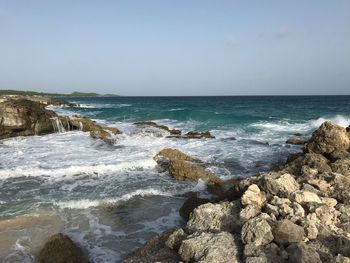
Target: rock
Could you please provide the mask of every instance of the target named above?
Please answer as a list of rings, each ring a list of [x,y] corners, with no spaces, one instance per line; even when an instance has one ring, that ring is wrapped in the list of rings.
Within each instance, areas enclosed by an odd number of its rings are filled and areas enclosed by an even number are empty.
[[[263,181],[266,190],[273,195],[283,195],[288,196],[292,193],[300,189],[299,185],[296,181],[293,176],[287,173],[285,174],[273,173],[269,173],[264,176]]]
[[[191,157],[177,150],[171,149],[164,149],[158,153],[154,158],[159,166],[160,166],[161,170],[165,171],[167,170],[171,176],[178,180],[184,180],[197,181],[200,179],[207,181],[208,184],[213,184],[222,183],[222,180],[213,173],[207,170],[203,167],[198,164],[193,162]]]
[[[29,100],[25,99],[20,99],[16,100],[11,99],[0,102],[0,139],[18,136],[43,135],[55,132],[54,131],[53,121],[52,118],[57,117],[57,115],[52,111],[45,109],[43,104]]]
[[[337,255],[334,259],[332,263],[350,263],[350,259],[349,257],[345,257],[339,254],[340,255]]]
[[[321,263],[321,260],[319,254],[311,247],[307,246],[304,242],[301,242],[296,244],[292,244],[286,249],[289,253],[289,261],[287,262],[294,263]]]
[[[180,247],[179,252],[181,259],[185,262],[218,263],[237,263],[241,262],[239,258],[239,249],[237,246],[237,242],[235,238],[232,234],[226,232],[214,233],[204,233],[196,233],[190,236],[185,240],[182,243]]]
[[[181,131],[176,129],[171,129],[168,127],[164,125],[160,125],[154,122],[150,121],[141,121],[139,122],[135,122],[134,124],[138,126],[149,126],[160,129],[167,131],[172,135],[181,135]]]
[[[274,240],[279,244],[283,245],[291,243],[296,243],[302,241],[304,237],[304,231],[303,227],[297,225],[287,219],[280,221],[276,224],[273,234],[274,232]]]
[[[247,205],[253,205],[257,207],[257,208],[261,208],[264,204],[266,201],[266,195],[262,192],[261,192],[259,188],[256,184],[251,184],[253,185],[250,185],[243,195],[241,199],[241,201],[242,205],[246,206]]]
[[[285,251],[280,249],[275,243],[271,243],[265,246],[256,246],[252,244],[247,244],[244,248],[244,252],[245,262],[258,263],[262,262],[267,263],[273,262],[274,263],[285,263],[286,261],[283,257],[287,258],[288,256]]]
[[[294,138],[293,139],[289,139],[285,142],[288,144],[297,145],[303,145],[307,142],[305,140],[298,138]]]
[[[191,214],[188,222],[186,226],[186,230],[190,233],[198,231],[219,232],[223,231],[232,232],[239,227],[239,223],[238,216],[239,208],[238,204],[234,202],[229,202],[228,201],[215,204],[208,203],[200,206],[193,210]]]
[[[346,204],[350,204],[350,190],[349,192],[350,186],[350,178],[342,175],[340,174],[334,174],[331,182],[333,189],[333,197],[337,199],[340,202]]]
[[[182,218],[187,221],[189,220],[190,213],[196,208],[201,205],[206,203],[210,202],[210,200],[205,198],[199,198],[197,197],[197,193],[191,193],[190,195],[183,204],[179,210],[179,212]]]
[[[178,263],[181,259],[177,252],[167,247],[165,244],[169,237],[175,230],[168,230],[157,236],[148,241],[145,245],[126,256],[122,262],[125,263],[152,263],[157,262]]]
[[[334,225],[337,223],[336,220],[339,213],[340,212],[336,211],[334,207],[330,207],[326,205],[322,205],[315,209],[315,213],[322,224],[329,225]]]
[[[187,235],[182,228],[180,228],[171,233],[165,243],[165,245],[169,248],[174,250],[178,250],[183,240],[186,239]]]
[[[339,173],[346,176],[350,177],[350,158],[343,158],[345,159],[340,159],[335,162],[331,164],[331,168],[333,172]]]
[[[209,131],[201,132],[191,131],[187,133],[186,132],[186,136],[189,138],[193,139],[208,138],[215,138],[215,136],[213,136]]]
[[[314,174],[321,173],[327,173],[332,171],[330,166],[329,165],[329,161],[327,158],[320,154],[312,153],[305,153],[307,154],[298,157],[285,165],[284,170],[289,173],[296,175],[301,175],[303,171],[306,168],[303,166],[308,166],[309,168],[317,170],[318,171]]]
[[[241,235],[242,240],[244,244],[252,244],[256,246],[266,245],[272,242],[274,238],[271,227],[270,226],[266,220],[258,217],[251,219],[244,224],[242,228]]]
[[[302,204],[306,203],[310,203],[314,202],[317,203],[322,203],[321,200],[317,194],[313,192],[307,191],[298,191],[293,194],[293,199],[298,203]]]
[[[342,151],[335,151],[326,155],[327,157],[332,163],[337,161],[337,160],[350,158],[350,152],[345,150],[340,150]]]
[[[39,254],[38,261],[40,263],[54,263],[52,262],[59,263],[87,263],[89,262],[83,252],[69,237],[61,233],[51,236],[42,249]]]
[[[245,222],[252,218],[257,216],[261,211],[260,209],[253,205],[249,205],[242,209],[239,215],[241,220]]]
[[[310,140],[307,144],[305,148],[308,152],[312,152],[322,154],[327,154],[331,153],[335,151],[339,151],[348,150],[350,147],[350,139],[347,133],[346,129],[327,121],[326,121],[314,132]]]

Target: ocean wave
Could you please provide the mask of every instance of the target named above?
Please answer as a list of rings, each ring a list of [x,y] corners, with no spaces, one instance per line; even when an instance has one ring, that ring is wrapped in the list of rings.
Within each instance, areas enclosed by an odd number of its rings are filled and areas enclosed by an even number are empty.
[[[349,126],[350,124],[350,116],[340,115],[335,115],[337,116],[329,117],[321,117],[316,120],[310,121],[311,125],[314,127],[319,127],[322,123],[326,121],[330,121],[345,128]]]
[[[78,175],[101,175],[118,172],[119,171],[135,170],[139,170],[153,168],[155,165],[155,161],[151,159],[146,159],[138,161],[125,162],[117,164],[104,164],[92,165],[72,166],[64,168],[52,168],[48,169],[36,167],[32,168],[22,168],[8,169],[0,170],[0,177],[2,180],[15,177],[27,177],[46,176],[58,178],[63,177]]]
[[[93,207],[95,207],[103,205],[115,204],[119,202],[124,202],[129,200],[137,196],[142,196],[140,197],[156,195],[157,196],[172,196],[177,193],[166,192],[152,188],[149,189],[140,189],[118,197],[109,198],[92,200],[90,199],[85,199],[66,201],[60,201],[55,203],[55,205],[59,207],[61,209],[85,209]]]

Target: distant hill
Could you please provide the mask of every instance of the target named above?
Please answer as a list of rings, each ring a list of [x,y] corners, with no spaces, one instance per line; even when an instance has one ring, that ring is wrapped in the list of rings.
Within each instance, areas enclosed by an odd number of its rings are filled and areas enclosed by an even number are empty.
[[[38,95],[36,96],[41,96],[60,97],[93,97],[106,96],[110,97],[114,96],[118,96],[119,95],[111,94],[101,94],[90,92],[91,93],[85,92],[78,92],[76,91],[69,94],[59,93],[50,93],[40,92],[28,91],[8,90],[0,90],[0,95],[14,95],[31,96]]]

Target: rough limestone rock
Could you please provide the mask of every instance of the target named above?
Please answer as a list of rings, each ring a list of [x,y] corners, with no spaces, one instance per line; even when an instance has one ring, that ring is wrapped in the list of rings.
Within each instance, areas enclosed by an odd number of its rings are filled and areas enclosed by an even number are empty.
[[[209,184],[213,184],[222,183],[222,180],[213,173],[205,169],[205,168],[194,162],[193,158],[177,150],[167,148],[159,152],[154,158],[160,168],[160,171],[168,171],[171,176],[178,180],[184,180],[197,181],[200,179],[207,181]]]
[[[333,197],[335,198],[342,203],[346,204],[350,204],[350,190],[349,192],[350,186],[350,178],[346,176],[339,174],[335,174],[332,179],[331,183],[334,190],[333,191]]]
[[[243,195],[241,199],[241,201],[242,205],[246,206],[247,205],[253,205],[259,208],[261,208],[266,201],[266,195],[262,192],[261,192],[259,188],[256,184],[251,184],[253,185],[250,185]]]
[[[154,122],[150,121],[141,121],[139,122],[135,122],[134,124],[138,126],[148,126],[156,128],[167,131],[172,135],[181,135],[181,131],[176,129],[171,129],[168,127],[164,125],[160,125]]]
[[[301,243],[292,244],[286,249],[289,253],[289,261],[287,262],[294,263],[321,263],[321,260],[319,255],[314,249],[303,242],[299,242]]]
[[[185,240],[182,243],[179,250],[179,254],[184,262],[190,262],[213,263],[236,263],[241,262],[239,259],[239,249],[235,237],[231,234],[226,232],[214,233],[204,233],[196,233],[190,236]]]
[[[169,248],[165,244],[169,237],[175,230],[168,230],[157,236],[148,241],[144,246],[134,251],[128,255],[124,258],[123,263],[151,263],[158,262],[177,263],[181,261],[181,259],[176,251]]]
[[[322,154],[328,154],[337,151],[348,150],[350,147],[350,139],[345,128],[334,124],[330,122],[326,121],[314,132],[310,140],[305,147],[308,152],[312,152]]]
[[[252,244],[256,246],[266,245],[272,242],[274,238],[273,233],[272,235],[272,230],[268,222],[264,219],[258,217],[254,217],[256,218],[251,219],[244,224],[242,228],[241,235],[241,236],[243,243],[248,244]]]
[[[302,175],[305,170],[306,167],[315,171],[313,174],[322,173],[327,173],[332,171],[330,166],[329,165],[329,160],[321,154],[313,153],[307,153],[304,155],[302,155],[291,161],[286,164],[284,170],[289,173],[296,175]]]
[[[236,202],[229,202],[227,201],[216,204],[207,203],[198,207],[190,214],[190,218],[186,226],[187,231],[191,233],[198,231],[220,232],[223,231],[231,232],[240,227],[238,218],[239,206]]]
[[[304,231],[303,227],[297,225],[287,219],[280,221],[276,224],[273,234],[274,232],[274,238],[275,242],[282,245],[292,243],[296,243],[302,241],[304,237]]]
[[[87,263],[89,262],[87,258],[82,251],[69,237],[61,233],[51,236],[42,249],[39,254],[38,261],[40,263]]]
[[[14,100],[11,99],[0,102],[0,139],[18,136],[40,135],[52,133],[54,132],[54,124],[52,118],[57,117],[57,115],[52,111],[45,109],[43,104],[29,100],[24,99]]]
[[[333,172],[339,173],[346,176],[350,177],[350,158],[346,158],[344,159],[340,159],[335,162],[331,164],[331,168]]]
[[[285,142],[288,144],[295,145],[303,145],[307,142],[305,140],[298,138],[291,138],[293,139],[289,139]]]
[[[189,219],[190,214],[193,210],[199,206],[210,202],[210,200],[205,198],[199,198],[197,195],[197,193],[191,193],[190,195],[185,201],[179,210],[179,213],[184,220],[188,221]]]
[[[308,191],[298,191],[293,194],[293,198],[296,202],[301,204],[308,203],[322,203],[321,199],[320,198],[316,193]]]
[[[299,185],[296,181],[293,176],[287,173],[285,174],[273,173],[269,173],[264,176],[263,182],[265,186],[265,190],[266,188],[270,194],[275,195],[284,195],[288,196],[292,193],[300,189]]]
[[[257,216],[261,211],[260,209],[253,205],[248,205],[243,209],[241,210],[239,215],[241,220],[244,222],[247,221],[252,218]]]
[[[189,139],[197,139],[210,138],[214,138],[216,137],[209,132],[210,131],[200,132],[194,131],[190,131],[183,135],[179,134],[167,136],[167,138],[172,138]]]
[[[180,228],[171,233],[165,243],[165,245],[169,248],[174,250],[178,250],[183,240],[188,236],[184,231],[182,228]]]
[[[278,263],[288,263],[285,259],[287,256],[285,251],[281,250],[280,249],[275,243],[271,243],[265,246],[256,246],[252,244],[249,244],[245,245],[244,250],[245,263],[271,263],[269,262]]]

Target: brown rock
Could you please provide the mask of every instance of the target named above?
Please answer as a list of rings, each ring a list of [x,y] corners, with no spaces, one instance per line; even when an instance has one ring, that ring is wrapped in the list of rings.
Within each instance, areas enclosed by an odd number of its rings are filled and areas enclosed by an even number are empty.
[[[140,126],[149,126],[164,130],[169,132],[170,134],[175,135],[181,135],[181,131],[176,129],[171,129],[168,127],[164,125],[160,125],[154,122],[150,121],[139,121],[141,122],[136,122],[133,124]]]
[[[282,244],[296,243],[302,241],[304,237],[304,231],[303,227],[297,225],[287,219],[280,221],[277,223],[273,233],[274,233],[274,240],[279,244],[284,245]]]
[[[321,260],[319,255],[314,249],[303,242],[298,243],[290,245],[287,249],[289,253],[289,261],[287,262],[294,263],[321,263]]]
[[[88,260],[81,249],[67,236],[63,234],[57,234],[52,236],[51,236],[42,249],[39,254],[38,261],[40,263],[88,263]]]
[[[305,140],[298,138],[294,138],[293,139],[289,139],[285,142],[288,144],[297,145],[303,145],[307,142]]]

